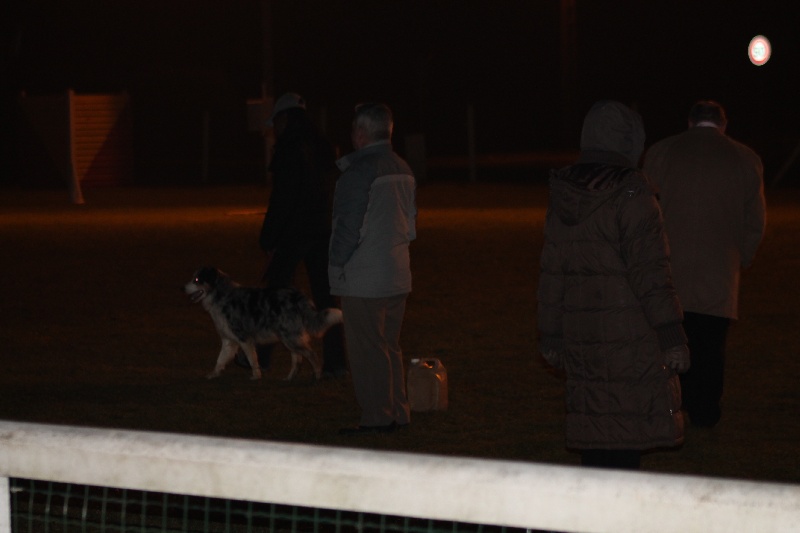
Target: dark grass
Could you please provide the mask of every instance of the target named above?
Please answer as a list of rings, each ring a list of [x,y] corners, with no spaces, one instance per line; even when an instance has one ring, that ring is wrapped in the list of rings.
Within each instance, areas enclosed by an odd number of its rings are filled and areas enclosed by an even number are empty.
[[[424,185],[419,192],[419,237],[412,247],[415,289],[409,300],[402,344],[407,357],[438,357],[448,370],[450,408],[447,412],[414,413],[412,427],[390,436],[342,437],[336,429],[357,423],[358,411],[349,379],[313,383],[307,364],[293,383],[283,382],[290,360],[283,348],[276,349],[273,366],[260,382],[249,381],[247,371],[232,366],[218,380],[206,381],[219,347],[209,317],[179,290],[197,265],[216,265],[243,283],[259,280],[263,260],[255,244],[268,191],[265,187],[87,190],[85,206],[69,206],[67,192],[0,190],[0,248],[3,252],[0,345],[0,419],[159,431],[575,465],[578,457],[563,448],[563,383],[545,370],[535,355],[535,293],[546,192],[542,185],[449,183]],[[686,443],[680,450],[647,454],[642,467],[650,471],[800,483],[800,342],[796,279],[800,264],[797,229],[800,222],[800,195],[784,190],[769,195],[770,229],[755,266],[743,276],[742,318],[731,330],[723,422],[713,431],[688,428]]]

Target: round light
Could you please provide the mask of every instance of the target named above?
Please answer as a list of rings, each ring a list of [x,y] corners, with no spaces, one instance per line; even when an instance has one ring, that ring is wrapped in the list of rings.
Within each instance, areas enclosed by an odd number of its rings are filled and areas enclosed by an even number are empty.
[[[750,42],[748,49],[748,56],[750,60],[754,65],[759,66],[764,65],[769,59],[771,55],[771,46],[769,41],[765,36],[757,35]]]

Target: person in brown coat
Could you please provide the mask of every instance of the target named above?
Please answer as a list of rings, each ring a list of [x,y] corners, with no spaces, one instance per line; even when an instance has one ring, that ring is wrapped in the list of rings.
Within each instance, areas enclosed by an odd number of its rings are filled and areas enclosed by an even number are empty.
[[[725,135],[727,120],[723,107],[715,101],[699,101],[690,109],[688,130],[655,143],[646,154],[644,170],[658,190],[672,253],[672,267],[677,291],[685,312],[684,326],[692,355],[692,370],[681,376],[683,405],[693,426],[714,427],[721,418],[720,402],[723,390],[725,347],[730,321],[737,319],[740,272],[752,263],[764,233],[766,221],[762,163],[758,155],[749,148]]]
[[[576,164],[553,172],[550,179],[550,201],[546,217],[538,293],[539,348],[545,360],[566,373],[566,447],[580,451],[582,465],[631,469],[639,468],[642,450],[677,446],[683,442],[683,421],[680,409],[680,386],[676,372],[683,372],[689,367],[689,354],[682,325],[682,310],[672,283],[667,243],[656,195],[637,165],[644,146],[644,129],[639,115],[619,102],[602,100],[593,106],[585,118],[581,138],[581,153]]]

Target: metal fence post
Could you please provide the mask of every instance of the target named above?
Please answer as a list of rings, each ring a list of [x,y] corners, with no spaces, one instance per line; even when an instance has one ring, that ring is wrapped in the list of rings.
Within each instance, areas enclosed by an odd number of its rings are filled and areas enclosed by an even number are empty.
[[[0,503],[0,533],[11,533],[11,519],[10,502],[9,477],[0,477]]]

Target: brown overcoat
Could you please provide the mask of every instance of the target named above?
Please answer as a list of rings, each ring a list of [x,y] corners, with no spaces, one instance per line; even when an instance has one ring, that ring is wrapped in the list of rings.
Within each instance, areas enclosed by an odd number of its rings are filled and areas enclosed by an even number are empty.
[[[764,234],[766,218],[763,185],[763,168],[760,158],[748,147],[728,137],[717,128],[700,126],[667,138],[655,144],[646,153],[644,172],[657,188],[672,253],[672,272],[683,309],[687,311],[734,319],[738,319],[738,299],[741,268],[751,265]]]

